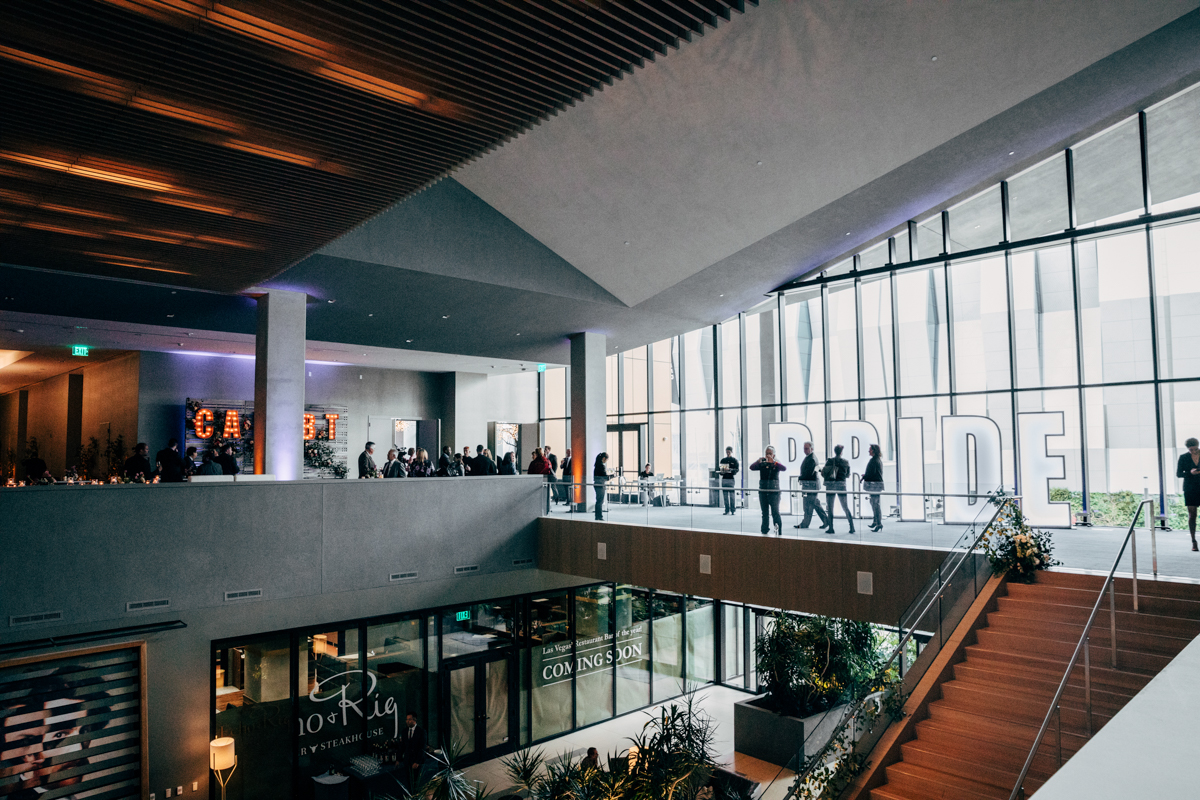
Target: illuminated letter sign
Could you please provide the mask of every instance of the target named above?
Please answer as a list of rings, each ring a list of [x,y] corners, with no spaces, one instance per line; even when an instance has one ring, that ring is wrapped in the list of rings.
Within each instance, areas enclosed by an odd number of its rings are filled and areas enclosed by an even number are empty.
[[[240,426],[239,415],[237,411],[229,408],[225,413],[223,436],[224,439],[240,438]]]
[[[832,421],[831,426],[833,445],[841,444],[845,448],[841,456],[849,462],[852,475],[860,474],[865,471],[866,466],[870,459],[868,448],[870,444],[880,444],[878,432],[872,423],[859,420]]]
[[[327,434],[330,441],[334,440],[336,437],[336,421],[340,418],[340,414],[325,414],[324,417],[328,423],[328,429]]]
[[[1022,492],[1021,507],[1026,520],[1032,525],[1055,528],[1069,528],[1071,524],[1070,504],[1066,502],[1049,502],[1050,480],[1065,479],[1065,458],[1060,455],[1048,455],[1049,444],[1046,437],[1064,435],[1064,413],[1059,412],[1032,412],[1018,413],[1018,436],[1021,443],[1019,473]]]
[[[304,416],[304,424],[303,428],[304,434],[303,438],[306,440],[313,440],[316,438],[315,419],[315,415],[306,413]]]
[[[925,489],[925,477],[923,423],[923,417],[901,417],[897,419],[898,433],[898,452],[897,461],[898,491],[904,493],[923,493]],[[901,521],[926,521],[926,510],[924,496],[902,496],[899,501]]]
[[[212,437],[214,433],[214,429],[212,425],[214,418],[212,410],[201,408],[196,411],[194,421],[194,427],[196,436],[201,439],[208,439]]]
[[[803,443],[812,441],[812,434],[808,426],[797,422],[777,422],[768,424],[768,440],[775,449],[777,459],[786,469],[784,481],[780,488],[786,488],[792,485],[792,480],[798,479],[799,464],[804,460]],[[781,499],[781,512],[790,513],[790,494],[785,494]]]
[[[949,524],[968,524],[976,519],[988,494],[996,491],[1002,484],[1001,434],[998,425],[987,416],[942,416],[943,436],[943,477],[944,491],[949,495],[980,495],[980,497],[946,497],[944,521]]]

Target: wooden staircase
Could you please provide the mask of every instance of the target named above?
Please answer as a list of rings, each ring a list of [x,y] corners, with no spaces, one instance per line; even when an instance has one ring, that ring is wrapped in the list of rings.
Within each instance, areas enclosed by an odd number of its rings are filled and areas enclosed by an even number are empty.
[[[969,645],[934,699],[912,728],[914,737],[900,745],[901,760],[886,767],[886,783],[869,791],[871,800],[1007,800],[1080,636],[1103,581],[1102,577],[1047,571],[1032,585],[1011,583]],[[1112,668],[1107,594],[1090,633],[1093,727],[1097,731],[1200,632],[1200,585],[1139,580],[1139,613],[1133,613],[1130,579],[1116,580],[1118,667]],[[1088,741],[1082,655],[1061,700],[1063,762]],[[1057,739],[1053,720],[1024,783],[1030,795],[1058,769]]]

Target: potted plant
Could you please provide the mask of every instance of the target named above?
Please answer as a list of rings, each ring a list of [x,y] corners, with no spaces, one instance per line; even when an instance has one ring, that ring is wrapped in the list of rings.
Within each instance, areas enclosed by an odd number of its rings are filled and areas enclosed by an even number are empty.
[[[874,626],[868,623],[822,616],[802,616],[778,611],[772,615],[768,632],[757,641],[755,651],[760,689],[766,693],[735,705],[735,748],[738,752],[785,767],[802,751],[807,756],[819,749],[840,721],[842,706],[871,692],[873,679],[879,667]]]
[[[1021,508],[1011,503],[1000,511],[995,521],[980,538],[979,546],[988,557],[994,575],[1007,575],[1010,580],[1031,583],[1039,571],[1062,563],[1052,558],[1053,544],[1049,533],[1034,529],[1025,521]]]

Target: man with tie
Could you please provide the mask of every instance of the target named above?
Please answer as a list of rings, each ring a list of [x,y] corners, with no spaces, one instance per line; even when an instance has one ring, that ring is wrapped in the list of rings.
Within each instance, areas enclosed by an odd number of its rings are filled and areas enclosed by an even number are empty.
[[[425,758],[427,741],[425,730],[418,725],[415,713],[410,711],[406,717],[406,727],[403,733],[402,763],[409,769],[409,787],[414,789],[420,778],[420,769]]]
[[[364,452],[360,454],[358,464],[359,473],[358,478],[374,478],[377,474],[377,468],[373,458],[374,446],[374,442],[367,442],[365,446]]]

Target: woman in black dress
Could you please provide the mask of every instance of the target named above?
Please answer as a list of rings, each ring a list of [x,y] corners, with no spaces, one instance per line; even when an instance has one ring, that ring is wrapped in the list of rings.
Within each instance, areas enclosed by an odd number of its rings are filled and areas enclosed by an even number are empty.
[[[869,493],[869,499],[873,514],[873,522],[870,529],[878,533],[882,528],[880,495],[884,488],[881,455],[881,449],[876,443],[869,446],[870,459],[862,477],[864,489]]]
[[[1188,515],[1188,521],[1193,551],[1200,550],[1197,545],[1196,534],[1197,506],[1200,506],[1200,442],[1195,438],[1188,438],[1185,443],[1188,451],[1180,457],[1177,467],[1177,477],[1183,478],[1183,489]]]

